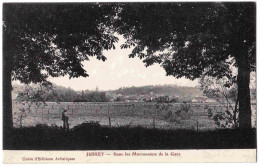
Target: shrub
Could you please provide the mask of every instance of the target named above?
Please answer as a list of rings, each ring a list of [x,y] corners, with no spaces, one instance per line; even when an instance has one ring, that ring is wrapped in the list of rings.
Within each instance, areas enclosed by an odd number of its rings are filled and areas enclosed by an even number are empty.
[[[173,113],[173,110],[168,110],[166,114],[165,113],[164,118],[170,121],[171,122],[175,122],[180,123],[182,119],[183,120],[189,120],[191,117],[193,113],[193,109],[192,111],[191,106],[189,103],[183,103],[177,111]]]
[[[100,122],[90,121],[89,122],[87,121],[83,123],[74,127],[73,130],[80,130],[84,128],[85,128],[100,129],[101,127],[102,126],[98,123]]]
[[[207,107],[206,109],[208,114],[208,117],[213,120],[214,120],[215,123],[218,127],[223,128],[235,128],[234,118],[233,117],[234,115],[228,110],[222,111],[224,110],[214,110],[211,108]]]

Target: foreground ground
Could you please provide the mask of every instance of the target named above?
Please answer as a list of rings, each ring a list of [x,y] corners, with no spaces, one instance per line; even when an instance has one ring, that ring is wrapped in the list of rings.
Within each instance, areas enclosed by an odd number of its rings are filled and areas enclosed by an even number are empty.
[[[252,129],[246,131],[230,129],[225,129],[209,131],[201,131],[197,132],[193,130],[172,130],[150,129],[139,127],[129,128],[131,127],[118,127],[116,128],[102,127],[97,123],[84,123],[79,125],[68,131],[64,131],[61,127],[50,127],[43,125],[39,125],[32,127],[17,128],[10,132],[10,136],[7,142],[4,142],[4,149],[17,150],[114,150],[130,150],[153,149],[247,149],[256,148],[256,130]]]

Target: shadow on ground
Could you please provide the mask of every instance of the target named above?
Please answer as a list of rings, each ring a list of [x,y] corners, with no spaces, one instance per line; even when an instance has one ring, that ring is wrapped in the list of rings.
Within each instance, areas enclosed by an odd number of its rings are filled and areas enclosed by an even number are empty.
[[[84,123],[75,127],[68,131],[66,131],[60,127],[56,126],[51,127],[43,125],[38,125],[34,127],[15,128],[11,132],[9,137],[3,146],[4,150],[122,150],[167,149],[251,149],[256,148],[256,129],[246,130],[225,129],[209,131],[201,131],[197,132],[193,130],[170,130],[150,129],[139,127],[115,127],[117,128],[102,127],[97,123],[92,123]]]

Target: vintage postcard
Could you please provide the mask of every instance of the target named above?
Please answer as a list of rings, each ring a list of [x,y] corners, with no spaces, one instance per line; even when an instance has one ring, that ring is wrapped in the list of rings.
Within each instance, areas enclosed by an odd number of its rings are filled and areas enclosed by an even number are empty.
[[[211,162],[256,162],[257,137],[256,132],[256,2],[93,2],[91,3],[2,3],[3,104],[3,162],[24,164],[31,163],[149,163]]]

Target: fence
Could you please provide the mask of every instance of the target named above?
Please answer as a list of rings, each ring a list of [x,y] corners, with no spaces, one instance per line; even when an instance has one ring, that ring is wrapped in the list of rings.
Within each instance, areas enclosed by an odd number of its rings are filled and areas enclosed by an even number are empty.
[[[206,104],[202,103],[190,105],[190,114],[187,114],[187,117],[179,115],[176,112],[182,109],[182,103],[167,104],[145,103],[91,103],[77,102],[79,103],[65,102],[61,103],[49,102],[45,104],[41,103],[40,104],[30,103],[17,103],[13,102],[14,125],[15,127],[24,126],[32,126],[38,124],[57,125],[62,127],[61,113],[65,107],[68,111],[70,127],[78,125],[86,121],[90,122],[91,121],[99,122],[102,126],[113,126],[111,127],[127,126],[131,127],[136,126],[140,126],[150,128],[177,129],[183,128],[196,130],[213,129],[217,127],[214,122],[214,121],[208,118],[206,108],[218,109],[219,110],[224,110],[224,106],[213,104]]]

